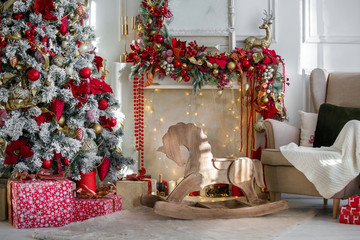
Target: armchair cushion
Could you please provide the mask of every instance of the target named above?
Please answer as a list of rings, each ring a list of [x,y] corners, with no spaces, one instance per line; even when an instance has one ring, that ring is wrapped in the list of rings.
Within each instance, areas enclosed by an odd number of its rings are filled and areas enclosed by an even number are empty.
[[[329,104],[322,104],[320,107],[317,124],[316,127],[314,143],[314,147],[331,146],[335,141],[338,135],[346,123],[351,120],[360,120],[360,108],[341,107]]]
[[[313,146],[314,139],[316,127],[318,115],[317,113],[308,113],[303,111],[299,111],[300,118],[301,122],[300,141],[300,146],[310,147],[314,147]]]

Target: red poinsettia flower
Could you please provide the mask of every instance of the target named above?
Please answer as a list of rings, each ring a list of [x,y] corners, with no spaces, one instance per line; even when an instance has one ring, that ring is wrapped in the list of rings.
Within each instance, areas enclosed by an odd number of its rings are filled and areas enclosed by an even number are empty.
[[[74,97],[79,100],[80,103],[84,103],[87,102],[87,98],[89,93],[90,93],[90,87],[86,79],[83,81],[78,85],[75,84],[73,79],[72,79],[67,83],[67,87],[70,88]]]
[[[16,164],[20,156],[24,159],[31,157],[34,153],[31,151],[31,147],[27,146],[26,147],[27,142],[26,140],[21,138],[15,141],[13,141],[7,146],[6,151],[7,156],[5,158],[4,164]]]
[[[113,93],[113,91],[109,85],[104,81],[98,79],[92,78],[90,83],[91,87],[91,91],[93,94],[106,93],[108,92]]]
[[[182,41],[175,39],[177,38],[172,38],[172,49],[175,57],[178,58],[179,56],[184,57],[186,50],[186,41]]]
[[[42,14],[44,19],[48,20],[52,20],[56,21],[57,19],[57,17],[53,14],[50,12],[54,10],[53,0],[35,0],[34,6],[35,12],[36,13],[40,13]]]
[[[38,116],[34,117],[37,122],[38,127],[39,126],[43,123],[46,122],[50,122],[52,121],[52,117],[53,117],[50,112],[45,112],[43,113]]]
[[[98,71],[100,71],[100,68],[103,67],[103,58],[99,56],[95,56],[94,60],[93,61]]]

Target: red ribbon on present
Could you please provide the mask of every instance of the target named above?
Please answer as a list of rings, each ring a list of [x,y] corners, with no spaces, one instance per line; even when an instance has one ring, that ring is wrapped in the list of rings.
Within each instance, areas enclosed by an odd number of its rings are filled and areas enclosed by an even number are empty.
[[[115,185],[111,184],[109,185],[107,185],[102,188],[98,189],[95,191],[92,190],[87,187],[88,186],[83,185],[83,189],[82,187],[77,189],[76,192],[79,193],[78,197],[81,198],[85,199],[92,198],[106,198],[105,196],[110,194],[114,194],[116,193],[116,189]]]
[[[147,181],[148,183],[148,193],[151,194],[152,190],[152,184],[150,179],[151,177],[151,175],[146,175],[145,176],[146,172],[145,168],[138,169],[139,175],[138,175],[135,173],[128,175],[124,178],[125,179],[123,180],[133,181]],[[120,179],[122,181],[123,179]]]

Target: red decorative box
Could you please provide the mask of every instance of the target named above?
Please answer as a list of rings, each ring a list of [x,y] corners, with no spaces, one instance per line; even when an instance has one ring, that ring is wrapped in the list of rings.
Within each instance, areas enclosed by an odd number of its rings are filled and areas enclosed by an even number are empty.
[[[339,221],[340,223],[355,224],[360,225],[360,216],[352,215],[350,215],[340,214]]]
[[[349,197],[348,201],[348,205],[351,207],[356,208],[360,208],[360,195],[354,195],[356,196]]]
[[[120,195],[112,195],[107,195],[102,198],[87,199],[75,198],[73,201],[73,212],[72,221],[74,222],[79,221],[83,221],[95,217],[110,214],[116,211],[120,211],[122,207],[122,199]]]
[[[349,215],[360,216],[360,208],[350,207],[352,206],[347,205],[345,206],[341,206],[340,209],[340,214],[347,215]]]
[[[9,180],[8,185],[9,213],[9,221],[17,228],[51,227],[62,226],[71,223],[73,207],[72,202],[72,182],[68,180],[64,180],[62,183],[54,180],[24,180],[26,181]]]

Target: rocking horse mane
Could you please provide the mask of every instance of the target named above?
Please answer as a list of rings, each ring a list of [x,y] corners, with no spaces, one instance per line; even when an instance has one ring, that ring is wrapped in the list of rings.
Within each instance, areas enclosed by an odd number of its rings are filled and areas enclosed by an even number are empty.
[[[198,147],[203,144],[207,145],[206,150],[211,152],[211,147],[207,140],[207,136],[203,133],[202,129],[198,127],[191,123],[186,124],[182,122],[180,122],[175,125],[171,126],[166,133],[162,138],[163,146],[159,147],[158,151],[165,153],[167,157],[175,162],[179,166],[183,166],[187,163],[188,159],[184,159],[182,155],[180,150],[180,146],[186,147],[190,153],[190,156],[198,151],[202,151]]]

